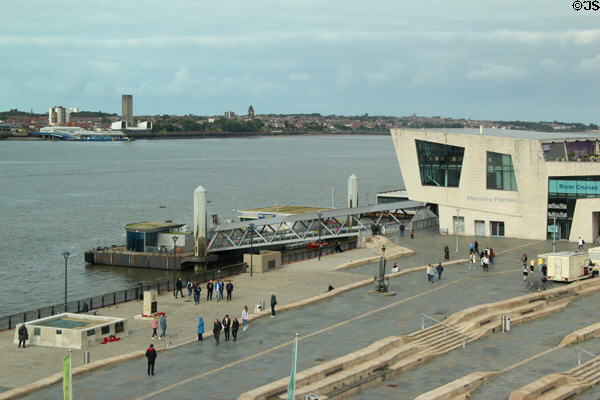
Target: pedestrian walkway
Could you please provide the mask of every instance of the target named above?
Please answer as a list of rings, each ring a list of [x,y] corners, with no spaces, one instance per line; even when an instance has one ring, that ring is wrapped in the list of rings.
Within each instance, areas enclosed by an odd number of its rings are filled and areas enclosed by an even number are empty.
[[[426,313],[441,319],[454,312],[475,304],[494,301],[529,293],[523,284],[518,263],[522,249],[518,248],[498,257],[496,265],[488,273],[466,270],[466,263],[445,268],[443,280],[429,285],[422,271],[403,274],[391,280],[391,289],[399,294],[393,297],[381,297],[369,295],[368,288],[361,287],[304,307],[280,313],[276,318],[252,321],[248,331],[241,333],[237,343],[227,342],[216,348],[209,338],[202,343],[190,343],[159,354],[156,367],[157,377],[145,377],[145,360],[137,359],[109,366],[74,378],[74,392],[85,398],[161,398],[167,391],[169,398],[197,398],[200,392],[203,398],[229,399],[263,384],[282,378],[289,374],[291,342],[296,332],[300,334],[297,366],[299,371],[359,349],[379,339],[392,335],[403,335],[414,331],[420,327],[419,313]],[[293,293],[316,291],[326,287],[329,280],[338,277],[356,282],[365,276],[347,271],[325,274],[316,260],[311,260],[294,275],[292,267],[282,269],[278,282],[299,278],[299,281],[289,281],[289,293],[280,292],[278,300],[290,298]],[[545,242],[516,241],[510,244],[519,246],[528,245],[533,254],[548,251],[552,244]],[[30,395],[26,398],[60,398],[57,384]],[[425,248],[439,245],[444,238],[432,237],[419,244]],[[192,310],[189,337],[194,335],[196,315]],[[149,339],[138,342],[138,351],[146,347]],[[509,249],[498,244],[494,247],[497,253]],[[205,317],[206,329],[210,330],[209,318]],[[372,264],[371,276],[375,271],[377,264]],[[348,258],[349,251],[340,255]],[[337,262],[331,261],[330,269]],[[337,264],[346,260],[339,258]]]

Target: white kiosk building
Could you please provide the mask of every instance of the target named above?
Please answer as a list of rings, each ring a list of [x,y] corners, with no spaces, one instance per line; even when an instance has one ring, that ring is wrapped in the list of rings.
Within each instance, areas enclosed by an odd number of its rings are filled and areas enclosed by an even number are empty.
[[[600,135],[581,133],[550,133],[489,129],[484,132],[475,130],[432,130],[392,129],[391,133],[409,199],[438,205],[440,231],[455,234],[486,236],[501,236],[542,240],[552,238],[556,228],[556,238],[577,241],[580,235],[587,243],[593,243],[600,234]]]

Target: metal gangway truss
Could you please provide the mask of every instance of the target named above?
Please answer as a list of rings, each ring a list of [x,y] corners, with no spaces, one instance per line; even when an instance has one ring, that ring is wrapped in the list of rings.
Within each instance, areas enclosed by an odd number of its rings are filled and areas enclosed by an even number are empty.
[[[216,252],[247,248],[310,242],[318,239],[327,240],[353,236],[358,236],[360,232],[369,229],[372,224],[379,224],[383,218],[389,218],[396,223],[400,223],[399,214],[409,215],[408,211],[414,211],[425,206],[424,202],[409,200],[405,201],[342,209],[327,209],[317,212],[313,212],[263,219],[243,221],[219,225],[215,228],[207,248],[207,252]]]

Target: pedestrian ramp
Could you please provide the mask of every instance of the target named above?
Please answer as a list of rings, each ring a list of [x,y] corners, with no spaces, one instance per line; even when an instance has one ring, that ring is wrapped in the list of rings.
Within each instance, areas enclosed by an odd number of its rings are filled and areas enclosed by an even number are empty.
[[[453,350],[463,348],[470,343],[502,329],[502,319],[509,315],[513,323],[518,324],[554,313],[565,308],[576,295],[584,295],[600,289],[600,280],[573,283],[567,288],[562,287],[539,293],[526,295],[498,302],[474,306],[455,313],[442,322],[438,323],[404,336],[394,336],[382,339],[362,349],[297,373],[295,388],[295,398],[300,399],[309,394],[316,394],[322,399],[345,397],[377,384],[396,375],[417,367],[421,364]],[[241,395],[238,400],[260,400],[287,399],[288,376],[279,380],[257,388]]]

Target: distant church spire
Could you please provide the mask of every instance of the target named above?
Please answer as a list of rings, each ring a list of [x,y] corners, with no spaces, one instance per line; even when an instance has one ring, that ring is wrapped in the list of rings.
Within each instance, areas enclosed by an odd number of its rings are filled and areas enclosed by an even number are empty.
[[[248,117],[252,119],[253,119],[255,115],[254,110],[252,105],[250,105],[248,111]]]

